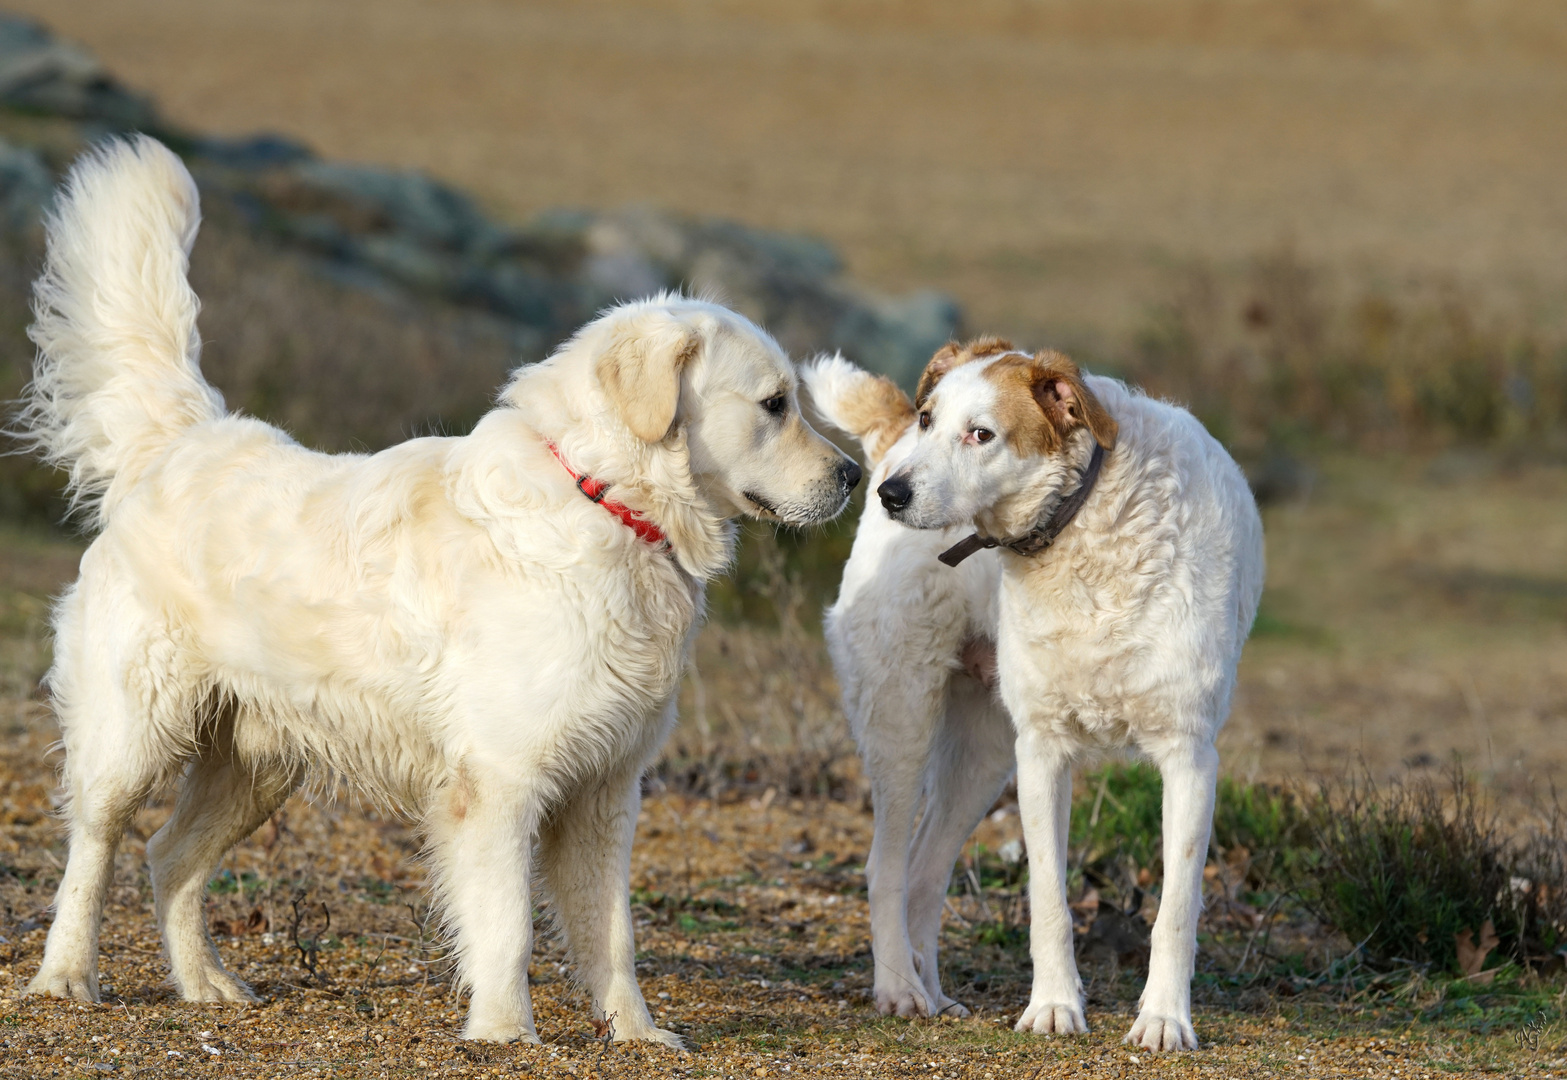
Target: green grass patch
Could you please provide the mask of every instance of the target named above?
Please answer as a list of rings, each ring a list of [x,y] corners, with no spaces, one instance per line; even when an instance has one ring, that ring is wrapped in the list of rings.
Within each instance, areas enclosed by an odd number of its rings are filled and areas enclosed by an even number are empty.
[[[246,871],[237,876],[230,870],[226,869],[221,871],[209,881],[208,890],[211,895],[242,895],[247,898],[252,898],[267,888],[269,883],[253,872]]]

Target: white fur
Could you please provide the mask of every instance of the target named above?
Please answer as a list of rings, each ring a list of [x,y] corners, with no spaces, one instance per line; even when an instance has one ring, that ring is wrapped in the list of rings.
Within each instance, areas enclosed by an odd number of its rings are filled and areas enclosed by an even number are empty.
[[[960,658],[966,642],[993,648],[998,611],[999,559],[993,552],[982,552],[953,569],[938,563],[935,556],[965,535],[961,530],[915,532],[890,520],[877,500],[867,500],[836,603],[826,614],[826,638],[842,691],[843,705],[871,784],[875,815],[873,840],[866,868],[871,915],[875,1003],[881,1013],[902,1016],[967,1016],[969,1010],[942,992],[936,948],[952,869],[964,842],[1002,790],[1014,770],[1012,726],[991,689],[965,670]],[[913,437],[913,428],[872,472],[873,488],[901,461]],[[813,401],[822,400],[812,380]]]
[[[794,403],[794,371],[775,343],[743,318],[716,306],[669,296],[619,307],[588,326],[544,363],[521,369],[469,437],[415,439],[374,455],[321,455],[258,420],[225,414],[196,367],[195,303],[183,275],[197,214],[194,186],[174,155],[147,138],[109,144],[77,164],[50,227],[48,264],[39,285],[35,337],[41,350],[26,430],[46,457],[67,467],[100,530],[56,614],[56,659],[48,680],[63,736],[71,848],[41,969],[28,991],[95,1001],[99,923],[116,845],[131,815],[162,777],[181,777],[175,814],[148,845],[156,907],[176,985],[187,1000],[247,1001],[251,992],[222,966],[203,923],[204,882],[226,849],[261,824],[308,775],[339,780],[421,820],[461,979],[472,991],[465,1037],[536,1040],[527,982],[535,884],[548,896],[595,1010],[613,1015],[616,1039],[679,1040],[654,1026],[637,985],[627,882],[640,776],[673,724],[675,691],[709,578],[729,561],[734,514],[820,522],[840,510],[859,471],[805,425]],[[610,495],[649,517],[669,535],[673,558],[584,497],[546,446],[552,440],[575,469],[613,483]]]
[[[999,539],[1021,535],[1076,485],[1093,446],[1086,429],[1073,430],[1058,454],[1023,456],[1009,446],[987,360],[978,360],[950,370],[922,405],[932,413],[926,432],[912,425],[874,474],[875,485],[894,473],[914,494],[897,516],[931,532],[909,532],[873,504],[867,508],[828,627],[847,709],[871,774],[877,818],[870,873],[878,1005],[901,1014],[940,1011],[949,1003],[934,977],[934,941],[952,857],[1013,765],[990,727],[964,720],[955,678],[957,642],[987,626],[996,626],[1000,697],[1013,721],[1022,821],[1029,854],[1034,988],[1017,1029],[1042,1033],[1086,1032],[1066,894],[1066,842],[1073,763],[1085,752],[1134,744],[1154,760],[1164,777],[1164,883],[1147,984],[1128,1041],[1157,1051],[1196,1048],[1189,991],[1218,764],[1214,741],[1228,714],[1239,656],[1261,594],[1264,563],[1260,518],[1241,471],[1191,414],[1100,377],[1085,382],[1120,428],[1095,490],[1053,547],[1036,556],[983,552],[951,571],[934,556],[976,527]],[[909,825],[921,793],[927,801],[922,834],[944,838],[938,850],[922,837],[907,893]],[[818,381],[806,371],[813,399],[849,383]],[[925,969],[921,987],[910,991],[910,967]],[[984,583],[1000,580],[996,597],[984,596]],[[912,935],[901,930],[904,902]],[[844,407],[818,404],[831,417]]]

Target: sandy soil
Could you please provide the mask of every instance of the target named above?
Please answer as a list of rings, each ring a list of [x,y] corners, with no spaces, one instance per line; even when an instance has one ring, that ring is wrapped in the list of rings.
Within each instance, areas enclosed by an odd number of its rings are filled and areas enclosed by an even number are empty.
[[[1009,1026],[1027,995],[1027,954],[1020,945],[983,945],[971,930],[984,914],[974,897],[956,897],[943,949],[949,984],[975,1011],[969,1020],[912,1022],[877,1018],[869,1007],[870,962],[862,873],[871,820],[865,811],[839,803],[763,797],[722,806],[663,794],[644,804],[634,866],[640,981],[658,1020],[689,1040],[686,1052],[604,1043],[558,949],[545,944],[530,971],[541,1046],[499,1046],[461,1043],[462,1005],[450,988],[427,920],[413,836],[400,824],[341,807],[295,802],[224,862],[208,907],[222,958],[263,996],[255,1007],[186,1005],[167,989],[142,857],[146,838],[168,813],[165,806],[145,811],[121,853],[102,945],[103,1004],[85,1005],[20,997],[42,954],[46,901],[64,855],[38,783],[10,784],[0,836],[1,893],[8,909],[0,949],[0,1076],[232,1076],[323,1075],[374,1078],[425,1075],[660,1076],[991,1077],[1436,1076],[1491,1071],[1547,1076],[1564,1067],[1553,1025],[1541,1051],[1526,1052],[1500,1031],[1490,1037],[1412,1023],[1405,1011],[1284,996],[1267,980],[1231,978],[1243,935],[1206,933],[1196,1019],[1205,1050],[1161,1060],[1118,1044],[1134,1013],[1142,973],[1084,958],[1091,1036],[1061,1040],[1018,1035]],[[8,775],[18,775],[42,747],[41,733],[30,732],[5,754]],[[296,941],[320,944],[309,971]]]
[[[1490,4],[1280,0],[1040,0],[962,4],[844,0],[760,4],[713,0],[594,0],[584,3],[501,0],[12,0],[87,44],[133,85],[151,90],[177,122],[226,134],[282,129],[337,157],[420,167],[473,188],[501,211],[519,216],[555,204],[647,202],[821,234],[843,245],[857,271],[885,285],[950,288],[968,305],[977,327],[1059,339],[1125,336],[1174,266],[1197,260],[1226,268],[1284,245],[1359,282],[1396,288],[1408,278],[1453,280],[1483,296],[1563,316],[1560,238],[1567,230],[1567,10],[1552,0],[1508,0]]]

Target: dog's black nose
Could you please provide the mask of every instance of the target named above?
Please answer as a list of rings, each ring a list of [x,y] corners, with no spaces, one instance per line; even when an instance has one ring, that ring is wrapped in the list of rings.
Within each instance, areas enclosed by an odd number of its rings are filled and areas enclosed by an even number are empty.
[[[846,460],[839,465],[838,470],[840,482],[845,492],[851,492],[856,488],[862,477],[862,471],[859,465],[851,460]]]
[[[890,513],[895,513],[905,508],[911,500],[913,492],[911,487],[906,480],[895,476],[883,482],[876,491],[885,509]]]

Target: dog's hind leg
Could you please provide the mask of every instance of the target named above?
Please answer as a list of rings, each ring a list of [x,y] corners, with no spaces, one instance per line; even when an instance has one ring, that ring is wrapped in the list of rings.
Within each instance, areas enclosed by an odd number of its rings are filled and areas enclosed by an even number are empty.
[[[186,768],[172,817],[149,841],[147,850],[154,893],[156,915],[170,960],[172,979],[185,1001],[255,1001],[249,988],[224,968],[206,927],[203,905],[209,875],[225,853],[266,821],[297,786],[302,774],[294,767],[277,764],[257,766],[235,760],[232,721],[220,722],[213,738]]]
[[[1140,1001],[1139,1014],[1125,1040],[1154,1051],[1197,1049],[1198,1043],[1191,1021],[1190,988],[1195,962],[1197,921],[1202,907],[1201,890],[1212,825],[1219,757],[1210,739],[1184,736],[1170,745],[1149,748],[1163,776],[1163,844],[1165,876],[1159,911],[1152,934],[1149,974]]]
[[[914,844],[908,903],[909,932],[925,990],[936,1014],[965,1018],[970,1010],[942,993],[937,956],[942,915],[954,865],[963,845],[1003,789],[1014,768],[1014,732],[1008,715],[979,681],[957,677],[950,683],[946,716],[938,732],[930,759],[925,809]]]
[[[679,1049],[683,1043],[677,1034],[655,1026],[636,979],[633,925],[629,899],[630,853],[639,809],[640,761],[623,766],[605,778],[596,778],[557,807],[541,831],[541,873],[554,903],[571,959],[600,1016],[611,1021],[614,1040],[651,1040]]]
[[[871,921],[875,1004],[881,1014],[909,1017],[933,1015],[936,1011],[919,972],[909,926],[909,873],[915,826],[950,672],[929,666],[921,671],[902,671],[884,679],[865,703],[866,713],[855,726],[858,745],[871,786],[875,829],[866,868]]]
[[[459,981],[471,989],[468,1015],[462,1034],[467,1039],[495,1042],[537,1042],[527,975],[533,944],[531,856],[539,821],[539,802],[537,792],[510,779],[480,774],[471,767],[459,765],[448,783],[433,797],[427,820],[436,882],[452,937]]]
[[[57,633],[57,658],[50,677],[66,754],[63,779],[67,798],[66,815],[69,825],[69,856],[55,899],[55,916],[47,938],[41,968],[27,987],[26,993],[87,1001],[99,1000],[98,949],[103,909],[112,880],[117,846],[134,813],[143,805],[162,768],[156,754],[149,751],[151,722],[120,677],[126,640],[106,634],[91,644],[81,634],[83,598],[79,588],[63,602]]]
[[[1055,734],[1023,728],[1016,741],[1019,801],[1029,863],[1029,892],[1031,912],[1030,953],[1034,968],[1030,1002],[1016,1025],[1016,1030],[1047,1034],[1074,1034],[1087,1032],[1081,983],[1074,956],[1073,928],[1066,893],[1067,842],[1072,789],[1070,752]]]

